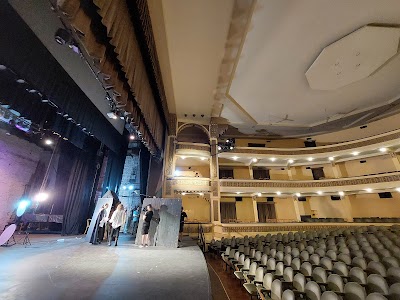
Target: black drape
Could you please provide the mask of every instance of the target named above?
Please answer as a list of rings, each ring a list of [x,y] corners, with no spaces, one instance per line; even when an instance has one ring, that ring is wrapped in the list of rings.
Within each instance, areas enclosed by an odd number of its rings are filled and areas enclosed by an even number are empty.
[[[82,230],[85,224],[92,194],[93,181],[95,181],[96,165],[96,151],[86,151],[78,149],[72,149],[71,153],[74,158],[71,162],[71,170],[66,190],[64,206],[64,216],[62,228],[62,234],[65,235],[79,234]]]
[[[111,190],[117,193],[121,182],[124,166],[125,161],[126,153],[125,151],[120,151],[119,153],[115,153],[111,151],[108,151],[107,156],[108,156],[106,169],[103,183],[102,188],[102,196],[107,190]]]

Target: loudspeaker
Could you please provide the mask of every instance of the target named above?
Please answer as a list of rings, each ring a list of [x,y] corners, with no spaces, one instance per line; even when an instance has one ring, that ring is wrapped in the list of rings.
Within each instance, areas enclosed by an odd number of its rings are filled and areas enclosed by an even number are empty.
[[[341,200],[341,197],[340,196],[332,195],[331,198],[331,200],[336,201],[337,200]]]
[[[312,140],[308,140],[310,141],[304,141],[305,147],[316,147],[316,142]]]
[[[298,197],[298,201],[306,202],[304,201],[306,201],[306,197]]]
[[[242,197],[237,196],[236,198],[235,196],[235,201],[239,202],[242,201]]]

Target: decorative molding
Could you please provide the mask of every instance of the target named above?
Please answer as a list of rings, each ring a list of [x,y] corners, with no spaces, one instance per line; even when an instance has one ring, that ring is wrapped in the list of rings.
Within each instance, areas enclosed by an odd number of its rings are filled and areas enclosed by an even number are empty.
[[[214,197],[218,197],[219,195],[219,191],[218,187],[219,187],[218,181],[211,181],[211,191]]]
[[[219,220],[219,200],[214,200],[212,201],[213,205],[213,221],[218,222]]]
[[[167,148],[168,146],[167,152],[167,156],[165,160],[165,165],[166,163],[165,170],[165,176],[173,176],[174,169],[173,164],[175,149],[175,138],[174,136],[170,136],[168,137],[168,141]]]
[[[233,232],[271,232],[294,231],[318,230],[326,230],[339,229],[339,228],[343,229],[355,227],[350,225],[299,225],[295,224],[291,225],[284,224],[286,225],[258,226],[253,225],[239,226],[222,226],[222,232],[230,233]]]
[[[169,116],[168,121],[168,125],[169,133],[167,133],[171,136],[176,136],[177,132],[177,118],[176,114],[174,114],[170,113]]]
[[[338,186],[359,185],[377,183],[389,182],[393,182],[400,181],[400,172],[393,172],[386,175],[377,175],[367,176],[364,178],[356,177],[358,178],[349,178],[333,179],[302,181],[287,181],[265,180],[236,180],[224,179],[220,180],[220,186],[222,187],[263,188],[286,188],[329,187]]]
[[[166,180],[165,185],[165,194],[169,196],[172,195],[172,184],[170,180]]]

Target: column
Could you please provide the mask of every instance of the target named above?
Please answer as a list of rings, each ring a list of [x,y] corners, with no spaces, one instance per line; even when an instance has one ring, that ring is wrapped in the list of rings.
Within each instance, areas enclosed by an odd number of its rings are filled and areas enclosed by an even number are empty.
[[[258,210],[257,203],[256,199],[258,198],[254,197],[252,199],[253,211],[254,215],[254,219],[256,223],[259,223]]]
[[[210,200],[211,206],[211,220],[213,224],[221,224],[220,205],[219,173],[218,156],[218,124],[213,122],[211,119],[210,128],[210,176],[211,196],[210,194],[211,202]]]
[[[389,153],[392,160],[396,169],[396,171],[400,171],[400,162],[398,157],[396,153],[395,152],[391,152]]]
[[[301,220],[301,218],[299,206],[299,200],[298,202],[297,198],[292,201],[294,201],[293,206],[294,204],[294,209],[296,217],[296,219],[299,223]]]
[[[288,176],[289,180],[293,180],[293,178],[292,167],[289,166],[287,167],[288,171]]]
[[[165,152],[164,167],[163,193],[163,197],[174,197],[174,192],[172,189],[172,181],[174,176],[175,166],[175,148],[177,120],[175,114],[170,114],[169,125],[169,130]]]
[[[335,162],[331,162],[331,164],[334,176],[336,177],[334,178],[341,178],[342,176],[341,172],[338,166]]]
[[[352,212],[351,201],[352,198],[356,196],[354,195],[347,195],[343,197],[341,201],[343,206],[344,214],[343,218],[348,222],[353,222]]]

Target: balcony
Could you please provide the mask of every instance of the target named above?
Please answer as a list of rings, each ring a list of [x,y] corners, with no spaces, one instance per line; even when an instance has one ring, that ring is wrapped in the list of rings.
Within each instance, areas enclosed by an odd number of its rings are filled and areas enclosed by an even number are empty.
[[[176,193],[189,192],[203,193],[207,193],[210,192],[210,179],[208,178],[196,177],[174,177],[176,178],[166,180],[166,186],[168,190],[169,188]]]
[[[247,193],[261,192],[268,193],[275,193],[279,191],[283,193],[306,193],[315,194],[316,190],[329,193],[330,192],[345,191],[354,192],[368,189],[379,190],[385,190],[399,188],[400,186],[400,172],[392,172],[388,173],[363,176],[345,178],[314,180],[292,180],[288,181],[284,180],[246,180],[224,179],[220,179],[220,191],[226,193],[238,193],[236,192]]]

